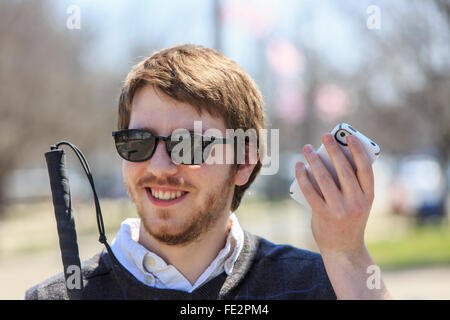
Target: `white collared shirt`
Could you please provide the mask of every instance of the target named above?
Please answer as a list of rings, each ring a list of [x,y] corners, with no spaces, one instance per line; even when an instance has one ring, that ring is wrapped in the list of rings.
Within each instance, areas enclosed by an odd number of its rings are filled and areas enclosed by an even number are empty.
[[[233,212],[230,216],[231,224],[231,229],[227,238],[225,246],[193,285],[172,265],[168,265],[162,258],[145,248],[137,242],[139,235],[140,223],[140,219],[134,218],[129,218],[122,222],[121,227],[112,243],[111,248],[118,261],[137,279],[141,282],[149,286],[165,289],[172,289],[191,292],[202,285],[225,271],[227,275],[231,274],[235,263],[243,246],[244,234],[242,229],[235,214]]]

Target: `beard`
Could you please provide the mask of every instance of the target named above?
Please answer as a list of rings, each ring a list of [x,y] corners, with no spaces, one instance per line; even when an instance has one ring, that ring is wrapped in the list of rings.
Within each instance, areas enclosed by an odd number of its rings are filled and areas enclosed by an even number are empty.
[[[157,226],[153,225],[151,215],[145,213],[143,206],[144,198],[139,202],[132,188],[125,182],[126,187],[131,200],[135,205],[138,213],[141,219],[141,228],[144,227],[145,231],[155,239],[160,242],[168,245],[177,246],[187,245],[199,239],[201,235],[211,230],[223,215],[228,203],[230,195],[234,190],[232,169],[228,177],[223,183],[212,188],[208,186],[208,192],[205,196],[205,200],[201,201],[202,205],[197,205],[182,213],[185,218],[180,224],[177,224],[177,231],[173,231],[168,223]],[[144,179],[138,179],[136,185],[139,191],[143,189],[138,187],[147,184],[153,183],[182,188],[183,185],[172,177],[165,179],[159,179],[153,176],[146,176]],[[180,212],[175,212],[174,209],[160,208],[156,208],[156,217],[161,221],[167,221]],[[185,182],[184,186],[192,186]],[[182,208],[177,211],[185,209]]]

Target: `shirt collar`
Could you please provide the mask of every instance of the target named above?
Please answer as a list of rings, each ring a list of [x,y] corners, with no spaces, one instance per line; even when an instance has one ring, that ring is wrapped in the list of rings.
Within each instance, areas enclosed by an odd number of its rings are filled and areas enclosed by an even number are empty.
[[[199,286],[225,271],[227,275],[231,274],[235,263],[242,249],[244,240],[244,233],[235,214],[233,212],[230,216],[231,226],[226,242],[225,246],[198,279],[194,285],[191,285],[187,279],[173,266],[166,263],[161,257],[145,248],[137,242],[139,235],[140,219],[134,218],[129,218],[122,222],[121,227],[111,246],[114,253],[122,265],[126,268],[140,281],[149,284],[145,280],[147,275],[151,274],[158,279],[159,287],[170,289],[176,289],[188,291],[192,291]]]

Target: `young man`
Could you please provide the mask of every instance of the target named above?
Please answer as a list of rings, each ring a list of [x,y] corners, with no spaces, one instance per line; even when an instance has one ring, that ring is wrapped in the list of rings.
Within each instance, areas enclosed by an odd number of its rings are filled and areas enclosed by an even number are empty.
[[[381,299],[390,297],[383,283],[373,290],[368,284],[367,268],[374,264],[364,244],[364,231],[374,197],[374,179],[371,166],[358,140],[348,140],[357,168],[356,173],[330,135],[324,135],[322,140],[335,164],[342,187],[338,188],[310,145],[305,146],[303,150],[323,193],[323,197],[313,188],[301,162],[296,165],[296,178],[313,211],[311,226],[321,254],[314,253],[285,245],[276,245],[242,229],[235,213],[245,192],[262,168],[261,157],[252,160],[249,156],[251,147],[255,147],[251,140],[246,140],[244,162],[226,161],[207,161],[219,154],[233,154],[234,146],[227,137],[227,129],[259,130],[264,128],[263,99],[256,85],[247,73],[235,63],[214,50],[194,45],[183,45],[159,51],[135,66],[126,79],[119,101],[119,130],[114,135],[117,149],[123,160],[123,177],[129,195],[141,219],[128,219],[124,221],[112,245],[112,255],[105,250],[83,264],[84,298],[91,299]],[[63,273],[27,290],[25,299],[67,299]],[[172,136],[180,128],[188,132],[184,137],[192,142],[200,138],[200,162],[193,157],[199,150],[194,148],[182,161],[174,161],[176,145]],[[263,151],[266,143],[258,137],[256,144]],[[206,136],[218,138],[210,146]],[[201,123],[201,132],[194,133],[196,124]]]

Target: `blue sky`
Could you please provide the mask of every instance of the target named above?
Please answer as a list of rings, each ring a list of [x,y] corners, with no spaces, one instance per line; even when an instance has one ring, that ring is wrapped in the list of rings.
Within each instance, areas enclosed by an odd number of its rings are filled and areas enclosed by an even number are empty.
[[[298,45],[311,48],[315,55],[320,55],[318,60],[331,66],[349,76],[363,64],[386,58],[378,55],[369,44],[374,37],[387,37],[395,33],[405,14],[411,13],[411,18],[421,13],[424,3],[420,1],[355,0],[349,1],[314,0],[220,0],[225,7],[247,11],[248,15],[261,15],[273,20],[272,27],[260,38],[252,31],[251,24],[247,18],[227,19],[223,25],[222,52],[240,65],[263,86],[269,75],[265,72],[264,47],[268,42],[279,39],[288,39]],[[135,51],[138,46],[139,55],[148,56],[153,50],[183,43],[195,43],[210,47],[214,46],[213,17],[213,0],[168,0],[164,1],[150,0],[64,0],[50,2],[55,4],[55,26],[66,32],[82,32],[86,30],[93,30],[95,40],[81,60],[90,67],[100,67],[116,71],[122,76],[140,59]],[[436,27],[435,37],[443,36],[442,40],[436,38],[435,43],[439,48],[430,48],[430,57],[436,61],[436,65],[448,63],[448,45],[444,46],[449,35],[442,31],[443,24],[432,17],[428,18]],[[378,97],[394,103],[396,99],[394,86],[381,70],[369,80],[374,93]],[[397,56],[396,67],[400,66],[405,76],[396,84],[416,87],[421,85],[420,76],[415,68],[401,57]],[[71,4],[79,6],[81,13],[81,30],[65,30],[65,22],[69,15],[66,11]],[[365,26],[368,17],[367,8],[374,4],[380,7],[381,13],[381,30],[370,30]],[[408,35],[414,37],[414,27],[421,28],[413,25]]]
[[[213,47],[212,10],[212,0],[170,0],[166,1],[122,0],[67,0],[55,2],[55,14],[65,20],[69,15],[65,12],[70,5],[78,5],[81,12],[81,29],[69,32],[81,32],[86,25],[96,33],[98,40],[87,56],[101,54],[106,67],[116,66],[128,58],[133,45],[140,45],[144,47],[153,41],[164,47],[181,43],[190,42]],[[249,0],[250,5],[256,2],[255,11],[270,12],[277,17],[273,30],[268,34],[268,38],[287,37],[315,47],[323,52],[323,56],[337,67],[346,66],[345,70],[353,70],[361,59],[361,42],[356,39],[357,35],[351,31],[355,26],[341,12],[334,1],[290,0],[279,1],[271,0]],[[223,53],[246,68],[253,69],[258,67],[254,63],[258,40],[244,21],[227,21],[224,26],[223,39]],[[364,21],[366,5],[359,5],[358,9]],[[236,0],[226,0],[230,4],[237,4]]]

